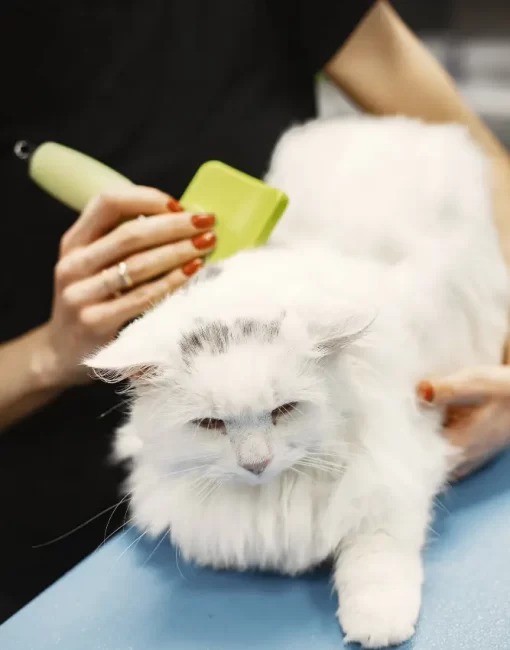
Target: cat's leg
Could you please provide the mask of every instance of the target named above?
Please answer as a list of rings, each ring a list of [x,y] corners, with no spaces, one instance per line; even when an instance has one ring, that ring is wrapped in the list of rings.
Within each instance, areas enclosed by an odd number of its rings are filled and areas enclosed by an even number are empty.
[[[356,642],[367,648],[379,648],[404,642],[413,635],[420,608],[423,571],[421,552],[429,512],[401,512],[397,522],[368,521],[354,534],[344,540],[336,561],[334,579],[339,598],[338,617],[347,641]]]

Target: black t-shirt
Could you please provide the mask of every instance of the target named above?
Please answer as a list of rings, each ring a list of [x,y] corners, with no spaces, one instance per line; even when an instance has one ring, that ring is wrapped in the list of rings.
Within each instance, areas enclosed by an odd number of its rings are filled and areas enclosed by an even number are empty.
[[[50,198],[28,180],[26,167],[11,152],[18,138],[38,143],[52,139],[83,151],[111,165],[137,183],[155,186],[179,196],[202,161],[216,158],[258,177],[264,173],[274,144],[285,127],[315,116],[314,76],[344,42],[370,6],[373,0],[50,0],[6,0],[0,11],[0,59],[3,63],[0,115],[0,175],[3,201],[0,228],[0,341],[8,340],[47,320],[51,308],[52,276],[60,238],[77,216]],[[37,592],[101,541],[106,521],[104,517],[62,541],[38,550],[31,548],[66,532],[116,501],[121,472],[109,467],[106,460],[113,430],[123,408],[110,387],[98,385],[68,391],[59,400],[0,436],[0,510],[2,518],[0,549],[0,618]]]

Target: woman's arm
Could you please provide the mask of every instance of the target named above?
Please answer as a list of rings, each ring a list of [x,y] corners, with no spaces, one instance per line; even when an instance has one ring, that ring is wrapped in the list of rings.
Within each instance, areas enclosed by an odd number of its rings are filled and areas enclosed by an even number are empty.
[[[47,343],[47,327],[44,326],[33,330],[18,338],[0,345],[0,367],[1,371],[0,396],[0,433],[17,420],[24,417],[53,400],[64,389],[48,370],[53,366],[49,347]]]
[[[379,0],[368,13],[346,43],[325,67],[325,71],[337,85],[363,109],[371,113],[383,115],[398,114],[416,117],[432,122],[456,122],[466,124],[474,138],[489,156],[493,163],[494,201],[494,214],[506,260],[510,266],[510,158],[502,145],[476,114],[468,108],[459,94],[452,79],[403,22],[386,0]]]
[[[136,186],[129,186],[92,199],[74,224],[61,239],[60,258],[55,269],[52,315],[48,323],[0,346],[0,431],[48,403],[67,388],[91,381],[88,370],[82,366],[82,360],[113,339],[121,327],[185,282],[202,264],[202,258],[214,248],[214,215],[185,213],[172,197],[155,189]],[[151,215],[150,218],[136,219],[135,215]]]

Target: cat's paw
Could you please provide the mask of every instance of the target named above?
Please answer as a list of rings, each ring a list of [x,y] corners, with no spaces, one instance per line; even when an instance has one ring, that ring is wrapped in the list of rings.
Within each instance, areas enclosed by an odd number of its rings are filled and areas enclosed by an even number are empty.
[[[391,585],[377,585],[373,584],[354,590],[346,590],[342,595],[338,612],[338,617],[345,635],[345,642],[357,642],[365,648],[383,648],[400,644],[408,640],[414,633],[420,605],[420,595],[419,590]]]

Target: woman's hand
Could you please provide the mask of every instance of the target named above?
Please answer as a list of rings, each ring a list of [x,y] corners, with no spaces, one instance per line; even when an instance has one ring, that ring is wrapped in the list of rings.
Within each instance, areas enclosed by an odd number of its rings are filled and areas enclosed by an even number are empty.
[[[444,427],[445,434],[454,446],[461,449],[458,464],[454,470],[454,477],[459,478],[478,468],[504,448],[510,445],[510,366],[472,368],[437,380],[422,381],[418,386],[418,394],[420,398],[435,405],[446,407]]]
[[[141,314],[145,309],[182,285],[202,264],[201,257],[212,250],[216,238],[211,229],[214,223],[213,215],[194,215],[183,212],[175,199],[155,189],[134,186],[93,198],[76,222],[62,238],[59,259],[55,269],[53,308],[51,318],[44,328],[45,348],[40,366],[41,380],[44,385],[65,387],[87,381],[87,373],[80,365],[83,358],[99,346],[111,340],[125,323]]]

